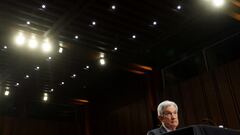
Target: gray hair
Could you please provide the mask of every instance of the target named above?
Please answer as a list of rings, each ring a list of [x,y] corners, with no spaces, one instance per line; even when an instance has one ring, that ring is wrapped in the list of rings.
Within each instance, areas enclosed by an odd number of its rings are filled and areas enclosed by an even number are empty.
[[[177,112],[178,112],[178,107],[176,103],[172,101],[166,100],[162,102],[158,105],[157,110],[158,116],[162,116],[165,109],[170,106],[174,106],[175,107]]]

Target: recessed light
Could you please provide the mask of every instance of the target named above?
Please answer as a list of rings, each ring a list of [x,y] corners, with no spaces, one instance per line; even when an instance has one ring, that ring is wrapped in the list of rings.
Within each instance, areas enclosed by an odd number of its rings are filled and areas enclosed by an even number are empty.
[[[178,5],[177,8],[179,10],[181,10],[182,6],[181,8],[181,5]]]
[[[41,7],[44,9],[46,8],[46,5],[44,4],[43,3]]]
[[[117,8],[115,7],[117,6],[113,5],[111,6],[112,10],[115,10]]]
[[[157,22],[155,21],[153,21],[153,25],[157,25]]]
[[[92,21],[92,25],[95,26],[96,24],[96,22],[94,21]]]
[[[136,35],[132,35],[132,38],[135,39],[136,37]]]

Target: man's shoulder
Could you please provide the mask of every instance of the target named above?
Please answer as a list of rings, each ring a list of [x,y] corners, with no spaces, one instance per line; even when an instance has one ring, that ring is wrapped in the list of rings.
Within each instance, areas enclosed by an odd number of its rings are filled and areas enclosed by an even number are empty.
[[[148,131],[147,135],[159,135],[166,132],[166,131],[161,125],[161,127],[153,129]]]

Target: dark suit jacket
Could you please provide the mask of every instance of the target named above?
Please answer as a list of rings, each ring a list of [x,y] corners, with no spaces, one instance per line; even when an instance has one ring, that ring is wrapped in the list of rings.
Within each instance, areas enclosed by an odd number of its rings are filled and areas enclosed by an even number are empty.
[[[160,135],[167,132],[167,131],[162,125],[161,127],[154,129],[151,130],[147,132],[147,135]]]

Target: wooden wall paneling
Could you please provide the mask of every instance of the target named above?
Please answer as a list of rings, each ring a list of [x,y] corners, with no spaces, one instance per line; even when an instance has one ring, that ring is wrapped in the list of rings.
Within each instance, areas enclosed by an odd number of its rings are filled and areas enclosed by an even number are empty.
[[[240,89],[239,91],[240,87],[240,61],[239,61],[232,63],[228,65],[228,75],[231,87],[231,91],[234,102],[234,107],[236,111],[238,123],[236,126],[236,127],[240,127],[240,99],[239,100],[240,94]]]
[[[219,104],[222,104],[222,112],[224,117],[223,118],[225,123],[222,124],[226,126],[229,127],[235,127],[234,125],[238,124],[236,111],[234,107],[234,103],[230,92],[230,86],[231,88],[229,81],[226,79],[228,78],[226,74],[226,66],[222,67],[215,72],[216,80],[219,90],[216,92],[219,92],[219,100],[220,98]],[[230,114],[232,115],[229,115]]]
[[[203,83],[202,83],[206,93],[206,97],[207,101],[206,102],[209,107],[209,110],[210,114],[208,116],[212,119],[214,123],[218,125],[223,123],[222,116],[220,109],[219,102],[218,104],[218,99],[215,88],[213,80],[211,75],[209,74],[203,74],[201,77]]]
[[[207,106],[205,106],[205,99],[203,90],[200,79],[199,77],[192,78],[192,82],[191,80],[192,86],[192,97],[193,109],[196,119],[196,124],[198,124],[202,122],[202,120],[208,117],[207,114]]]
[[[192,88],[190,84],[189,85],[189,81],[187,81],[182,83],[181,82],[180,87],[181,94],[183,97],[182,96],[183,100],[183,103],[182,103],[184,107],[183,114],[184,112],[184,117],[186,118],[185,121],[186,119],[185,123],[186,125],[190,125],[196,122],[196,118],[193,112],[192,94]]]

